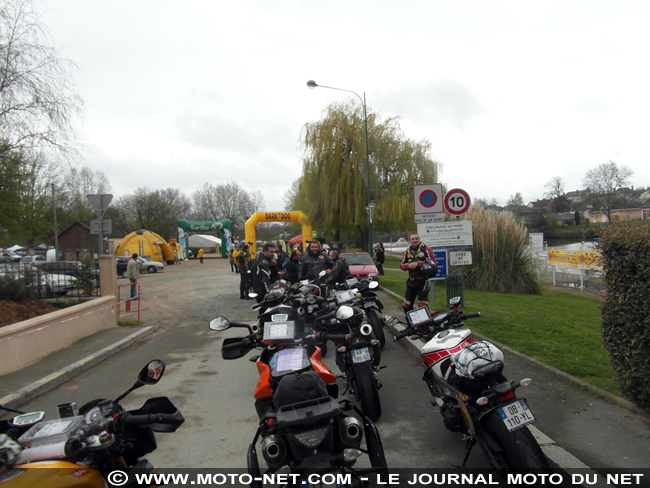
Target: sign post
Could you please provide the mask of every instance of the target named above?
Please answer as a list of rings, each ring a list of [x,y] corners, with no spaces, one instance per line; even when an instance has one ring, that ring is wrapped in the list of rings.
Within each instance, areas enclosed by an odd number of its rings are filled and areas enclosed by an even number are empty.
[[[104,214],[107,208],[112,200],[113,196],[112,194],[92,194],[87,196],[87,198],[93,207],[101,224],[97,224],[97,221],[91,221],[91,233],[98,233],[98,256],[103,254],[103,233],[107,228],[107,233],[111,233],[111,220],[105,221],[103,220]],[[92,223],[92,222],[95,222],[95,228]],[[96,232],[92,232],[94,228]]]

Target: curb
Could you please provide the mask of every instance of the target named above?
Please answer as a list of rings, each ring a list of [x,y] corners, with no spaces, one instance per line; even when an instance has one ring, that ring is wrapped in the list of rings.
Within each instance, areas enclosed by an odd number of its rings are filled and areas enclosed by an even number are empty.
[[[546,456],[551,462],[561,469],[572,469],[576,468],[587,469],[592,469],[567,451],[556,444],[556,442],[534,426],[528,424],[528,428],[535,438]],[[640,410],[629,402],[616,396],[592,386],[568,374],[547,365],[491,340],[498,347],[520,358],[528,361],[552,373],[558,374],[564,378],[603,396],[607,399],[617,398],[621,401],[629,405],[620,404],[628,409],[631,404],[634,409]],[[424,341],[420,339],[414,341],[408,336],[398,341],[417,361],[422,362],[420,358],[420,350]],[[386,328],[394,335],[402,330],[384,323]],[[381,290],[401,300],[403,298],[395,293],[380,286]],[[472,331],[472,334],[482,340],[487,340],[487,338]]]
[[[119,341],[96,352],[66,367],[30,384],[14,393],[6,396],[0,399],[0,405],[4,405],[11,408],[15,408],[56,387],[71,378],[95,365],[129,346],[139,339],[155,331],[157,327],[151,326],[147,326]]]

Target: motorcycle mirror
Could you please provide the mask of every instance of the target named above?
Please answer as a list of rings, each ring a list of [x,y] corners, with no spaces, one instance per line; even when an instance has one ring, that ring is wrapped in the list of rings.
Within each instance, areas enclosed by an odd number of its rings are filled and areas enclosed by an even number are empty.
[[[248,297],[249,296],[251,298],[255,298],[259,295],[256,293],[249,293]]]
[[[371,289],[375,289],[379,287],[379,283],[378,282],[373,280],[369,284],[369,288]]]
[[[326,276],[326,272],[327,271],[323,270],[319,273],[318,277],[319,275],[319,278],[324,276],[325,274]]]
[[[210,321],[209,328],[212,330],[220,331],[228,329],[231,326],[229,321],[224,317],[220,316]]]
[[[159,359],[157,359],[149,362],[140,372],[138,379],[142,384],[151,385],[156,384],[162,377],[164,373],[166,365],[164,361]]]
[[[451,307],[458,305],[460,303],[461,299],[460,297],[452,297],[449,301],[450,308]]]

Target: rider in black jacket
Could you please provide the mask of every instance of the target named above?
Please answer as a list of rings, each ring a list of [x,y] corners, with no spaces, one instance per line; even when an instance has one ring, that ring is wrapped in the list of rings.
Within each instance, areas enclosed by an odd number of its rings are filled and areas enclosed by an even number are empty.
[[[300,280],[307,279],[311,281],[317,279],[319,274],[322,270],[326,270],[328,275],[331,274],[331,268],[334,266],[332,261],[328,256],[321,254],[320,244],[316,239],[309,244],[308,252],[303,255],[301,259],[300,274],[299,276]]]
[[[270,284],[277,281],[279,275],[283,275],[285,272],[278,272],[277,267],[277,263],[275,259],[275,245],[272,243],[265,243],[263,247],[262,252],[253,265],[254,269],[253,276],[253,290],[257,295],[256,299],[258,303],[262,301],[269,290]]]

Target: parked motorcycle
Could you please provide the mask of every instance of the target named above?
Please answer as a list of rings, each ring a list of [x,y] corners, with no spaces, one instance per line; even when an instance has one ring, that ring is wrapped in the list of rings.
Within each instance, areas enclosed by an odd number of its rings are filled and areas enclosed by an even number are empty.
[[[383,322],[380,316],[384,308],[383,304],[377,295],[374,290],[380,286],[377,281],[369,279],[361,279],[350,277],[345,281],[345,288],[354,291],[358,299],[358,305],[364,310],[368,322],[371,326],[375,337],[379,342],[382,348],[385,346],[386,340],[383,328]]]
[[[265,323],[264,330],[257,333],[247,324],[232,322],[221,316],[209,323],[212,330],[223,330],[233,327],[246,327],[249,332],[248,336],[223,339],[222,354],[224,359],[236,359],[244,356],[254,348],[262,348],[259,356],[254,357],[260,376],[255,390],[256,408],[260,421],[247,455],[248,471],[254,481],[261,477],[256,445],[261,441],[261,453],[268,466],[265,475],[286,469],[304,479],[311,473],[348,473],[358,481],[359,476],[370,473],[380,473],[386,471],[386,462],[380,437],[376,425],[345,397],[339,397],[334,374],[321,360],[320,348],[315,344],[320,334],[297,335],[293,321],[273,321]],[[363,454],[367,455],[371,468],[351,469]],[[261,487],[261,482],[253,481],[254,488]],[[347,413],[355,411],[361,420]],[[365,447],[361,446],[365,436]]]
[[[529,386],[533,380],[527,378],[517,381],[508,381],[502,373],[504,365],[502,352],[490,342],[484,341],[473,342],[471,331],[464,327],[464,321],[470,318],[481,317],[480,313],[465,314],[458,309],[460,297],[450,300],[450,311],[438,311],[432,317],[427,306],[407,312],[407,328],[395,336],[395,341],[407,336],[424,337],[427,341],[421,348],[421,357],[428,366],[423,377],[433,397],[430,403],[439,407],[446,429],[464,434],[467,443],[463,463],[464,467],[474,446],[478,444],[492,467],[509,472],[527,470],[549,470],[549,464],[535,439],[526,426],[536,420],[525,399],[516,397],[515,390],[521,386]],[[400,321],[393,318],[388,323],[393,326]]]
[[[0,471],[0,484],[4,488],[26,488],[34,486],[45,486],[55,488],[85,488],[111,486],[110,474],[117,470],[124,472],[130,481],[127,486],[135,486],[135,477],[131,473],[155,473],[157,469],[144,456],[157,448],[154,432],[175,432],[184,421],[182,414],[167,397],[149,398],[142,407],[136,410],[127,411],[118,403],[130,392],[145,385],[155,385],[161,378],[166,367],[163,360],[152,360],[142,369],[135,384],[115,400],[97,399],[87,403],[77,410],[75,403],[59,405],[59,419],[44,420],[45,412],[24,413],[7,407],[0,406],[3,410],[21,414],[10,419],[0,421],[0,432],[19,442],[23,448],[12,469]],[[36,469],[45,467],[61,469]]]
[[[335,313],[336,323],[329,324],[327,338],[336,344],[336,363],[347,382],[344,394],[349,390],[353,392],[363,412],[374,421],[378,420],[381,415],[381,405],[379,395],[380,382],[377,374],[380,368],[381,352],[381,346],[378,339],[373,338],[373,329],[364,319],[364,314],[361,308],[357,306],[341,305]]]

